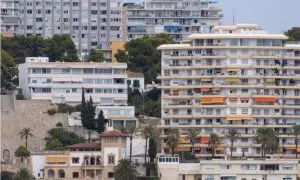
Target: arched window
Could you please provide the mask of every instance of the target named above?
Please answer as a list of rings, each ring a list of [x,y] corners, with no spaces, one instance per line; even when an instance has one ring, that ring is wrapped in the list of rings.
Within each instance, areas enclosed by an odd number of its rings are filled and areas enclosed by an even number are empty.
[[[48,178],[54,178],[55,176],[55,172],[51,169],[49,169],[48,172]]]
[[[96,165],[101,165],[101,158],[102,157],[98,156],[96,158]]]
[[[5,161],[9,161],[10,159],[10,151],[7,149],[6,148],[3,152],[3,158]]]
[[[65,178],[65,171],[61,169],[58,171],[58,177],[61,178]]]
[[[84,158],[84,165],[89,165],[89,158],[90,157],[86,156]]]
[[[95,165],[95,157],[93,155],[90,160],[90,163],[91,165]]]

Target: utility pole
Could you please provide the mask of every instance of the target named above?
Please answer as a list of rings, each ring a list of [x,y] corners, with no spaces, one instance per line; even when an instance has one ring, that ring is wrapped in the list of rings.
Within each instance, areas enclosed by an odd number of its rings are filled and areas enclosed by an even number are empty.
[[[232,21],[233,19],[233,25],[235,25],[235,10],[231,11],[233,12]]]

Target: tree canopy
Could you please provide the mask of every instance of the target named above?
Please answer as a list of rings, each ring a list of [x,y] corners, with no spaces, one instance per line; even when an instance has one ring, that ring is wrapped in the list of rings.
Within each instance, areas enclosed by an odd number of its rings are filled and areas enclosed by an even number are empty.
[[[128,70],[130,71],[139,72],[144,74],[146,83],[150,83],[153,81],[157,82],[156,77],[160,72],[161,52],[156,48],[160,45],[173,43],[172,38],[165,34],[159,34],[153,37],[148,37],[138,38],[130,41],[125,44],[125,51],[120,50],[115,54],[115,58],[116,58],[118,62],[124,62],[128,63]]]
[[[22,146],[19,146],[17,150],[15,152],[15,156],[17,157],[21,157],[21,161],[22,163],[25,156],[25,158],[29,156],[30,156],[30,152],[29,151],[26,147]]]
[[[16,84],[13,80],[14,76],[17,74],[17,70],[16,65],[12,56],[5,51],[1,49],[1,86],[2,88],[10,90],[15,88]]]
[[[104,60],[104,54],[102,50],[99,50],[91,49],[88,59],[88,61],[97,62],[103,62]]]
[[[45,137],[46,143],[46,150],[63,150],[65,146],[68,146],[74,144],[86,142],[84,138],[77,135],[73,132],[70,132],[62,128],[54,128],[48,131],[49,136]]]
[[[285,35],[289,37],[289,40],[296,41],[300,41],[300,27],[293,27],[293,28],[285,32]]]
[[[16,64],[24,63],[26,57],[31,57],[44,56],[49,57],[49,61],[67,61],[65,62],[79,61],[77,56],[77,52],[76,47],[73,42],[69,35],[55,35],[51,38],[47,39],[43,39],[42,37],[34,36],[27,37],[23,36],[6,37],[2,37],[1,40],[2,49],[4,50],[14,58]]]

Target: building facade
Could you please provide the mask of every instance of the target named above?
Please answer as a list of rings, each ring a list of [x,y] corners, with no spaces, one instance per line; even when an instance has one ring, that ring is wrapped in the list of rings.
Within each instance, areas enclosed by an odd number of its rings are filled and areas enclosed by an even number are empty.
[[[144,92],[145,90],[145,82],[144,75],[143,73],[127,72],[128,80],[127,82],[129,86],[133,90],[135,89],[141,91],[139,92]]]
[[[114,180],[114,172],[113,168],[118,164],[118,161],[126,157],[126,137],[128,136],[123,134],[118,131],[106,131],[100,135],[100,143],[87,143],[75,144],[67,147],[65,151],[58,153],[50,153],[44,152],[43,154],[39,153],[35,153],[31,156],[33,171],[33,173],[36,178],[49,179],[93,179]]]
[[[239,24],[231,26],[217,26],[212,29],[212,34],[193,34],[187,38],[191,41],[186,44],[175,44],[163,45],[158,48],[162,51],[161,76],[157,77],[161,80],[162,98],[162,107],[161,111],[163,119],[160,126],[162,139],[166,136],[169,128],[179,128],[182,138],[177,151],[190,151],[190,141],[185,139],[188,129],[196,128],[201,130],[195,146],[197,158],[210,156],[211,150],[208,146],[209,137],[210,133],[217,133],[222,139],[222,143],[216,150],[217,156],[223,156],[230,153],[230,141],[224,137],[230,128],[235,128],[242,136],[234,144],[233,155],[238,156],[244,154],[248,156],[261,156],[261,146],[255,139],[257,129],[261,127],[268,127],[273,128],[278,136],[279,147],[276,153],[281,157],[294,157],[295,151],[299,152],[295,145],[295,137],[291,134],[293,125],[299,125],[300,111],[299,107],[300,87],[300,73],[299,69],[300,61],[300,44],[286,44],[287,36],[280,34],[269,34],[261,29],[257,24]]]
[[[89,53],[90,49],[94,49],[101,48],[106,49],[110,48],[110,42],[116,40],[121,40],[122,36],[121,28],[122,16],[122,1],[118,0],[113,0],[109,1],[105,0],[88,0],[84,1],[80,0],[48,0],[50,1],[42,0],[23,0],[22,29],[22,33],[26,36],[41,36],[45,38],[51,37],[57,34],[68,34],[73,40],[80,55],[83,56]]]
[[[19,65],[19,86],[22,88],[24,96],[28,99],[39,99],[50,100],[54,103],[59,103],[80,104],[82,91],[84,89],[87,101],[91,95],[94,103],[104,105],[127,105],[127,76],[125,72],[127,67],[126,63],[104,63],[82,62],[49,62],[47,57],[27,57],[25,63]]]
[[[161,180],[170,180],[168,179],[177,180],[270,180],[296,180],[299,176],[299,166],[297,160],[285,159],[271,159],[257,160],[253,159],[237,160],[216,159],[210,160],[201,160],[200,163],[180,163],[178,157],[158,157],[158,171]]]
[[[220,13],[221,9],[218,8],[213,5],[212,2],[206,1],[187,0],[181,1],[175,1],[171,0],[163,1],[151,0],[149,1],[145,1],[143,5],[131,4],[125,4],[123,16],[124,22],[123,30],[124,34],[123,38],[125,38],[125,34],[127,40],[139,38],[146,36],[153,36],[157,34],[164,33],[168,34],[177,42],[183,41],[186,37],[192,33],[206,33],[210,32],[211,27],[214,26],[219,25],[219,20],[223,17]]]
[[[21,17],[20,19],[22,9],[22,5],[21,0],[3,0],[0,2],[1,14],[1,34],[4,36],[12,36],[19,33],[21,26]]]

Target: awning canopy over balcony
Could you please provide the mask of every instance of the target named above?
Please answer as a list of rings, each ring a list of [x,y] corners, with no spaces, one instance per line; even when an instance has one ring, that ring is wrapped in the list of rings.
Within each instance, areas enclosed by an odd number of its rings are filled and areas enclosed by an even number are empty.
[[[240,82],[240,79],[239,78],[229,77],[225,79],[227,80],[225,81],[230,82]]]
[[[226,120],[231,121],[246,120],[252,120],[253,118],[249,115],[228,115],[226,118]]]
[[[275,103],[276,102],[276,98],[274,97],[258,97],[253,99],[255,100],[253,101],[258,102],[266,102]]]
[[[200,142],[203,143],[208,143],[209,141],[209,137],[207,136],[203,136],[200,138]]]
[[[49,164],[53,164],[66,163],[68,159],[68,157],[66,156],[60,156],[52,157],[54,156],[50,157],[46,157],[46,163]]]
[[[190,144],[190,142],[189,138],[185,137],[180,137],[179,139],[179,143],[182,144]]]
[[[224,103],[224,97],[202,97],[200,100],[202,104],[209,104],[220,103]]]

